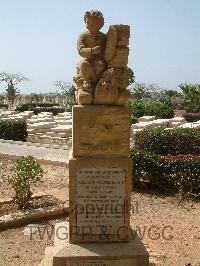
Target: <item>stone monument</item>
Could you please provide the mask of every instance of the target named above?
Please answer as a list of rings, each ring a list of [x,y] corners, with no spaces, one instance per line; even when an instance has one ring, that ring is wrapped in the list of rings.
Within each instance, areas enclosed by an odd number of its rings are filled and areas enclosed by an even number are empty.
[[[77,49],[81,59],[77,67],[77,74],[74,78],[74,82],[76,83],[77,93],[77,103],[84,105],[95,104],[118,105],[124,106],[129,96],[129,92],[126,89],[129,84],[129,78],[127,66],[128,60],[129,48],[128,48],[130,33],[130,27],[127,25],[111,25],[107,34],[100,32],[100,30],[104,24],[104,19],[102,13],[98,11],[88,11],[85,13],[84,20],[88,30],[80,35],[77,44]]]
[[[149,265],[149,257],[144,247],[130,226],[130,213],[132,178],[132,161],[130,157],[130,109],[124,106],[129,96],[129,92],[126,89],[129,83],[127,63],[128,63],[130,29],[129,25],[114,25],[110,26],[107,34],[100,32],[104,24],[104,19],[102,13],[98,11],[86,11],[84,18],[85,23],[88,30],[79,36],[77,46],[81,59],[77,67],[77,73],[75,77],[77,105],[73,107],[72,149],[69,162],[69,222],[62,225],[67,228],[69,238],[63,241],[57,237],[54,244],[53,266],[128,266],[144,266]]]

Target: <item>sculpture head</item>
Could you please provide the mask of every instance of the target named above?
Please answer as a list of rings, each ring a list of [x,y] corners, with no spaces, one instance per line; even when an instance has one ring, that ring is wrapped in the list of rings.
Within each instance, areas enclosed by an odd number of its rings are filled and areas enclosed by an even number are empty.
[[[94,10],[96,11],[92,10],[90,11],[86,11],[84,16],[84,20],[86,25],[86,28],[89,30],[91,34],[95,34],[95,33],[99,32],[99,31],[103,26],[104,24],[104,20],[103,15],[100,11]]]

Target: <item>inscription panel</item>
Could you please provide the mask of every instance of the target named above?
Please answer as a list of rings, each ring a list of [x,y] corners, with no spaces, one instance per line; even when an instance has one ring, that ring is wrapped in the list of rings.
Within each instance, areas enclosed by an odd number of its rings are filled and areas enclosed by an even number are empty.
[[[83,168],[78,171],[77,176],[77,229],[78,227],[77,235],[81,232],[87,234],[116,234],[118,229],[122,226],[124,226],[125,215],[124,211],[125,207],[125,171],[120,168]]]
[[[136,266],[136,262],[135,259],[128,259],[110,260],[94,260],[90,259],[92,260],[86,260],[82,261],[80,260],[68,262],[66,262],[65,266],[120,266],[124,265],[129,266]]]
[[[66,262],[66,266],[106,266],[108,265],[106,261],[105,262],[101,261],[96,260],[98,261],[96,261],[93,260],[89,261],[80,261]]]

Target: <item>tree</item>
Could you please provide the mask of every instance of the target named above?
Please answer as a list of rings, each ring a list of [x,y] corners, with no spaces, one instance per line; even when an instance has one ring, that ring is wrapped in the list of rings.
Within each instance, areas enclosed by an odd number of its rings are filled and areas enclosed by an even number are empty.
[[[62,94],[66,96],[67,98],[67,109],[68,107],[71,111],[72,106],[76,103],[76,99],[75,94],[76,89],[74,85],[70,83],[65,81],[59,80],[60,81],[55,81],[55,86],[62,90]]]
[[[178,86],[182,89],[184,100],[183,106],[185,107],[188,112],[200,112],[200,84],[182,84]]]
[[[0,95],[0,102],[2,102],[5,98],[5,96],[1,94]]]
[[[38,102],[42,101],[42,95],[41,94],[31,93],[31,102]]]
[[[166,95],[166,96],[170,98],[177,97],[181,96],[181,94],[175,90],[164,90],[164,92]]]
[[[133,70],[129,67],[128,67],[129,81],[129,85],[133,84],[135,80],[135,75]]]
[[[28,80],[29,79],[25,77],[20,74],[11,74],[3,72],[1,73],[0,74],[0,82],[6,84],[6,95],[8,99],[12,104],[13,106],[14,102],[15,97],[16,99],[17,94],[19,94],[19,90],[15,87],[20,82]]]
[[[147,84],[141,83],[136,83],[135,86],[130,89],[132,98],[136,100],[143,100],[144,98],[148,98],[149,96],[149,91],[147,86],[145,85]]]

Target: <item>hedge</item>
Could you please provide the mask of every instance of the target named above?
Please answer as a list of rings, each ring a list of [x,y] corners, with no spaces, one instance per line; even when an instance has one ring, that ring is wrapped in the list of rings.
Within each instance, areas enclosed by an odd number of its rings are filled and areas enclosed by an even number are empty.
[[[17,121],[11,120],[0,120],[0,139],[10,140],[21,141],[26,141],[27,133],[27,126],[26,122]]]
[[[34,111],[35,116],[36,115],[41,112],[51,112],[54,114],[52,115],[57,115],[59,113],[65,112],[65,108],[59,107],[52,107],[54,106],[58,106],[58,104],[53,104],[41,103],[36,104],[32,103],[33,104],[25,104],[19,105],[16,107],[16,111],[22,112],[27,111]]]
[[[140,100],[136,100],[134,101],[130,101],[128,102],[128,106],[131,108],[133,116],[138,118],[144,116],[154,116],[157,118],[166,119],[173,118],[174,116],[174,110],[172,105],[170,101],[157,102],[151,103],[147,103],[144,101]]]
[[[33,109],[35,115],[39,114],[37,113],[46,112],[52,112],[53,114],[54,115],[58,115],[56,114],[65,112],[65,108],[61,108],[60,106],[60,108],[48,107],[38,107]]]
[[[170,154],[174,155],[181,154],[193,154],[200,155],[200,131],[192,129],[179,129],[165,130],[161,128],[154,129],[144,130],[136,134],[136,138],[135,145],[136,149],[154,153],[156,154],[165,155]]]
[[[200,193],[200,156],[184,155],[186,156],[163,156],[149,152],[144,151],[132,150],[132,156],[134,167],[133,165],[134,172],[133,174],[135,183],[140,182],[147,182],[151,186],[159,189],[177,192],[187,192]]]
[[[15,109],[17,109],[15,110],[21,112],[28,111],[32,111],[37,107],[50,107],[59,106],[59,104],[57,103],[31,103],[27,104],[23,104],[17,105]]]
[[[1,104],[0,102],[0,108],[4,108],[8,109],[8,105],[6,104]]]
[[[131,124],[139,123],[138,122],[138,118],[132,115],[131,116]]]
[[[200,120],[200,112],[196,113],[186,113],[182,116],[186,119],[187,122],[195,122],[199,120]]]

